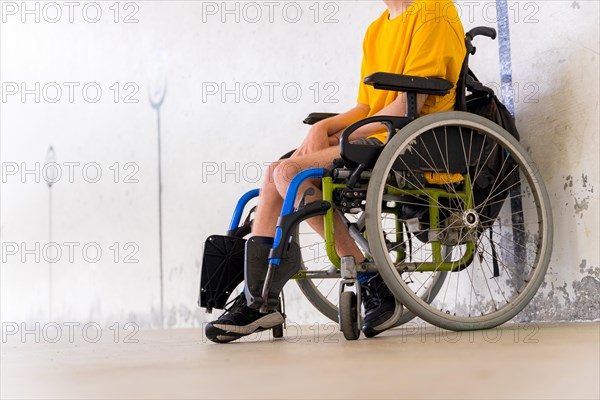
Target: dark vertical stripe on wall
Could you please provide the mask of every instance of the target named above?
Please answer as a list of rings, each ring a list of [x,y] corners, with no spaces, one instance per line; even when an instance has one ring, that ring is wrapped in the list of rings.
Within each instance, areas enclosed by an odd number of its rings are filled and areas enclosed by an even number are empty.
[[[514,93],[512,89],[512,73],[511,50],[509,19],[507,0],[496,0],[496,4],[498,21],[499,57],[500,62],[501,84],[501,95],[502,101],[514,117],[515,114],[514,103]]]

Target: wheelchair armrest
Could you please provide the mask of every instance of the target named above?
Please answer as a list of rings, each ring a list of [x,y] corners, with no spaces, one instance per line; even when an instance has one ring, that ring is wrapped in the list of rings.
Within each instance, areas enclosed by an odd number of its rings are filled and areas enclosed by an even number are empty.
[[[382,124],[387,128],[388,134],[388,140],[395,135],[396,131],[401,129],[413,120],[407,117],[389,116],[373,116],[358,121],[345,129],[340,138],[340,150],[341,156],[349,166],[356,166],[362,164],[368,169],[373,168],[377,159],[382,151],[384,146],[378,146],[350,143],[349,138],[351,134],[359,128],[370,123],[378,122]]]
[[[304,124],[312,125],[322,120],[338,115],[337,113],[311,113],[303,121]]]
[[[405,92],[411,92],[441,96],[448,94],[454,85],[452,82],[439,78],[428,78],[404,75],[390,73],[378,72],[367,76],[364,80],[365,84],[374,86],[377,89]]]

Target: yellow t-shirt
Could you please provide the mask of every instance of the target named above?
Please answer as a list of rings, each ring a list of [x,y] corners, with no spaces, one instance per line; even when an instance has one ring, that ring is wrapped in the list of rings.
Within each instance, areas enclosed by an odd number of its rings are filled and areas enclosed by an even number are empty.
[[[387,10],[368,27],[363,44],[363,58],[361,70],[361,82],[359,87],[358,102],[370,106],[369,116],[375,114],[395,100],[399,93],[392,91],[378,90],[363,83],[365,77],[376,72],[385,72],[415,76],[444,78],[456,84],[466,52],[464,41],[464,31],[457,11],[451,0],[417,0],[399,16],[390,21]],[[455,88],[449,94],[443,97],[430,95],[421,110],[421,115],[437,112],[452,110],[455,102]],[[387,137],[387,132],[372,135],[384,143]]]

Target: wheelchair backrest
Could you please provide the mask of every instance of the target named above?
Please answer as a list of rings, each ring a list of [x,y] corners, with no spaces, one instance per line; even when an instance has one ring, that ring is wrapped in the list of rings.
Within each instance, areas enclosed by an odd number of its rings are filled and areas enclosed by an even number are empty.
[[[481,155],[476,149],[484,150],[487,144],[483,136],[470,129],[461,128],[454,126],[441,126],[428,131],[418,136],[406,151],[395,162],[392,168],[396,171],[420,171],[456,173],[464,174],[468,172],[468,168],[476,165]]]
[[[469,68],[469,56],[476,54],[476,49],[472,43],[473,38],[480,35],[488,37],[494,40],[496,37],[496,33],[495,29],[487,27],[475,27],[465,34],[465,40],[466,52],[461,69],[456,87],[456,98],[454,110],[458,111],[468,111],[467,106],[467,98],[466,92],[468,91],[472,93],[484,93],[492,95],[494,94],[493,90],[481,84]]]

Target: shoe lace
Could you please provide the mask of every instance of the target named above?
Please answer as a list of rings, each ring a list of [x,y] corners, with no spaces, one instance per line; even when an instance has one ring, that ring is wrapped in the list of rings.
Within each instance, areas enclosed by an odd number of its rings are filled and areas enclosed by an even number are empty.
[[[381,299],[377,290],[374,286],[372,282],[367,282],[367,284],[363,285],[365,292],[363,297],[363,301],[365,309],[368,310],[378,307],[381,303]]]
[[[230,312],[231,311],[235,311],[245,306],[246,305],[245,296],[243,292],[236,297],[224,305],[224,311],[225,311],[222,315],[222,316]]]

